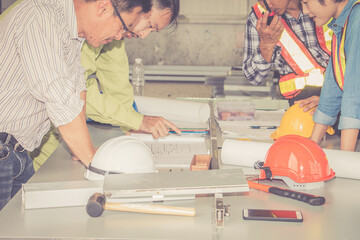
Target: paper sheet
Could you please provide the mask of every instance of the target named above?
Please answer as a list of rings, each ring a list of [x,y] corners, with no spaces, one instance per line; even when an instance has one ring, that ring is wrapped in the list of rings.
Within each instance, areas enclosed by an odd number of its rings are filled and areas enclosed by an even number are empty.
[[[272,111],[268,111],[256,110],[255,115],[255,119],[247,121],[226,121],[216,120],[218,122],[224,138],[246,138],[260,140],[271,140],[270,135],[277,129],[252,129],[248,126],[274,126],[279,127],[281,119],[285,111],[286,110],[282,110]]]
[[[259,161],[264,161],[265,156],[267,151],[271,145],[271,143],[267,143],[250,141],[244,141],[232,139],[225,139],[222,146],[221,155],[221,159],[223,164],[236,165],[246,167],[253,167],[255,162],[261,160]]]
[[[268,143],[251,141],[243,141],[231,139],[226,139],[223,144],[221,153],[221,157],[223,164],[236,165],[246,167],[253,167],[255,162],[259,160],[264,161],[266,154],[272,143]],[[337,150],[323,149],[328,159],[330,168],[333,169],[337,177],[347,178],[358,179],[360,180],[360,152],[352,152]]]
[[[139,112],[145,115],[157,116],[161,116],[170,121],[180,122],[195,123],[206,123],[210,116],[210,108],[208,103],[204,103],[189,101],[184,101],[168,99],[158,98],[139,96],[135,96],[135,101],[138,107]]]
[[[334,171],[337,177],[340,177],[356,179],[360,179],[360,152],[353,152],[337,150],[325,149],[323,149],[328,158],[329,164],[330,166]]]

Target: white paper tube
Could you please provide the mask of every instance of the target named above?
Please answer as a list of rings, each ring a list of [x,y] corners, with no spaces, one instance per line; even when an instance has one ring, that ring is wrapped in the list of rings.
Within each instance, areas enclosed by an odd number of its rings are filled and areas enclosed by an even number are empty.
[[[254,163],[257,161],[264,161],[267,152],[271,145],[271,143],[267,143],[250,141],[246,141],[231,139],[225,139],[222,146],[221,155],[222,162],[225,164],[242,166],[247,167],[254,167]]]
[[[183,101],[167,99],[139,96],[135,96],[135,101],[138,107],[139,112],[145,115],[157,116],[161,116],[168,120],[173,121],[178,121],[196,123],[204,123],[208,121],[210,114],[210,108],[208,103],[204,103],[189,101]]]
[[[339,177],[356,179],[360,179],[360,153],[358,152],[353,152],[337,150],[325,149],[323,149],[327,157],[329,162],[329,166],[334,170],[336,176]]]
[[[243,141],[231,139],[226,139],[223,144],[221,155],[221,159],[224,164],[241,166],[246,167],[253,167],[255,162],[259,160],[264,161],[266,154],[272,143],[266,143],[250,141]],[[337,177],[357,179],[360,179],[360,152],[353,152],[337,150],[327,149],[323,149],[328,159],[329,165],[333,170]]]

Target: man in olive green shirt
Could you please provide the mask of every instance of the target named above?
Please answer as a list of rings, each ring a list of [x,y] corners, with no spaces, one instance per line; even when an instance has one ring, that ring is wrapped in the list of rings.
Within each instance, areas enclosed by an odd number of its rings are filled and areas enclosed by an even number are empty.
[[[168,129],[172,129],[181,134],[179,129],[171,122],[161,117],[153,116],[145,116],[137,112],[133,107],[134,96],[132,86],[129,81],[129,67],[128,60],[123,40],[110,43],[98,48],[93,48],[85,42],[82,48],[81,64],[86,68],[85,75],[87,82],[87,95],[86,114],[88,118],[98,122],[120,126],[124,132],[131,130],[139,130],[146,133],[150,133],[156,138],[167,135]]]
[[[126,132],[132,129],[138,130],[139,129],[144,116],[136,111],[133,107],[134,98],[132,85],[129,80],[129,67],[128,58],[125,50],[124,41],[115,41],[100,48],[94,48],[84,42],[82,49],[81,63],[85,68],[85,77],[87,80],[87,96],[86,113],[87,117],[95,121],[120,126],[123,131]]]
[[[145,116],[136,111],[133,107],[134,98],[132,85],[129,80],[129,67],[128,58],[125,49],[125,44],[123,40],[115,41],[111,43],[95,48],[84,42],[81,55],[81,63],[85,70],[86,85],[87,89],[86,96],[86,116],[91,119],[97,122],[109,124],[121,127],[122,131],[127,132],[131,130],[140,130],[148,133],[152,133],[155,139],[168,133],[163,128],[180,131],[176,126],[162,117],[150,116]],[[34,161],[34,166],[36,172],[58,146],[60,141],[60,136],[56,129],[52,128],[44,137],[40,148],[33,151],[30,155]],[[141,129],[143,122],[151,127]],[[150,126],[157,124],[160,126]]]

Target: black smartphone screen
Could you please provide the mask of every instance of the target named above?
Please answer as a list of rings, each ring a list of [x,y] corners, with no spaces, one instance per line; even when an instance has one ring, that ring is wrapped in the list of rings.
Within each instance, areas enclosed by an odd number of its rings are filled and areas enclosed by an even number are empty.
[[[267,21],[267,25],[270,25],[274,17],[273,14],[271,17],[269,14]]]
[[[271,21],[272,21],[274,16],[274,12],[272,12],[272,11],[268,4],[266,0],[263,0],[264,3],[267,10],[268,12],[269,10],[269,13],[267,21],[267,25],[270,25]]]
[[[244,219],[251,220],[260,220],[281,221],[295,221],[300,222],[304,219],[302,219],[302,215],[299,211],[291,210],[278,210],[258,209],[244,209],[243,215]]]
[[[253,209],[249,209],[249,216],[256,217],[261,217],[280,218],[296,218],[296,212],[294,211],[275,210],[265,210]]]

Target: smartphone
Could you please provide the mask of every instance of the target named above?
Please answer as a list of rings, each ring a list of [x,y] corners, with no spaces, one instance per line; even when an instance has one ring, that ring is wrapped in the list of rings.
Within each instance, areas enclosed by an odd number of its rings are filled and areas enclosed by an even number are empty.
[[[276,221],[281,221],[298,222],[302,222],[303,220],[302,214],[300,211],[296,210],[279,210],[259,209],[244,209],[243,212],[243,218],[246,220],[255,220]]]
[[[267,21],[267,25],[270,25],[272,20],[273,20],[274,16],[274,13],[269,6],[266,0],[263,0],[264,3],[266,8],[269,12],[268,18]]]

